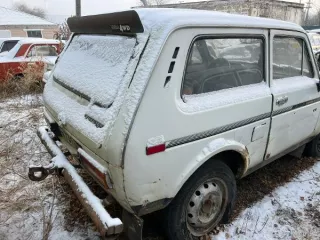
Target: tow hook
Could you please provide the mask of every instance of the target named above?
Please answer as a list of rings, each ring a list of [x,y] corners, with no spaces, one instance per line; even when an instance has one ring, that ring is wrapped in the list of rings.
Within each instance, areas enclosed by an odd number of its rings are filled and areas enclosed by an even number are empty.
[[[35,181],[41,181],[45,179],[49,175],[61,175],[61,173],[62,169],[60,169],[52,166],[54,165],[50,164],[46,166],[30,166],[29,169],[28,176],[30,180]]]

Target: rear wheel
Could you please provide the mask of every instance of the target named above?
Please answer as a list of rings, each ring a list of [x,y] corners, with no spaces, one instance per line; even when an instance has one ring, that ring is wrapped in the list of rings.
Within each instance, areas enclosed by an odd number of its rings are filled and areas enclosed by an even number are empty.
[[[305,154],[310,157],[320,157],[320,135],[317,135],[312,141],[307,144],[305,150]]]
[[[202,236],[211,231],[221,222],[226,222],[230,216],[234,204],[236,192],[236,183],[234,175],[230,168],[223,162],[216,160],[206,164],[197,170],[186,183],[166,210],[167,211],[166,220],[166,227],[168,238],[172,240],[184,240],[197,239],[197,237]]]

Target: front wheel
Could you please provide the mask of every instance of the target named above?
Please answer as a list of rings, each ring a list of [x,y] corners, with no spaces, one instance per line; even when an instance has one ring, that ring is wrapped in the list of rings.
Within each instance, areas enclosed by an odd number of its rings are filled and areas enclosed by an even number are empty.
[[[206,234],[213,230],[221,221],[226,222],[230,216],[235,201],[236,191],[236,183],[234,175],[230,168],[224,163],[218,160],[214,160],[207,163],[196,171],[185,184],[171,203],[166,210],[167,211],[166,222],[166,227],[168,238],[171,240],[190,240]]]

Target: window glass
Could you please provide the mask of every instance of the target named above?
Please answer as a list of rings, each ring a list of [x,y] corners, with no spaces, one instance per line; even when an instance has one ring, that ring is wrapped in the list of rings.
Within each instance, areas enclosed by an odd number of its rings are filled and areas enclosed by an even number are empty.
[[[288,37],[275,37],[273,41],[273,79],[277,79],[298,76],[304,75],[305,76],[312,77],[313,75],[311,61],[307,48],[303,40],[298,38]]]
[[[1,52],[9,51],[16,45],[17,41],[6,41],[5,43],[4,41],[2,48],[1,47]]]
[[[33,46],[29,52],[28,55],[28,57],[40,56],[57,56],[57,51],[56,47],[49,45],[40,45],[36,46]]]
[[[182,92],[183,95],[198,94],[246,85],[258,83],[262,82],[264,78],[264,46],[263,39],[259,38],[233,38],[207,38],[199,39],[194,42],[188,58]]]
[[[28,30],[27,33],[28,38],[29,37],[38,38],[42,38],[42,35],[41,30]]]

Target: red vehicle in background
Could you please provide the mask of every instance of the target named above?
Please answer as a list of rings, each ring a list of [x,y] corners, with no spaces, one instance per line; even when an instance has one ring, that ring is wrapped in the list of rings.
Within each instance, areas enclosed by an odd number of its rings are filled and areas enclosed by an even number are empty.
[[[53,67],[57,58],[60,53],[61,49],[61,44],[59,40],[55,40],[34,38],[26,38],[20,40],[12,49],[4,54],[0,55],[0,81],[4,81],[12,79],[19,78],[23,77],[24,73],[27,68],[32,69],[35,73],[39,74],[39,79],[41,79],[44,71],[50,71]]]

